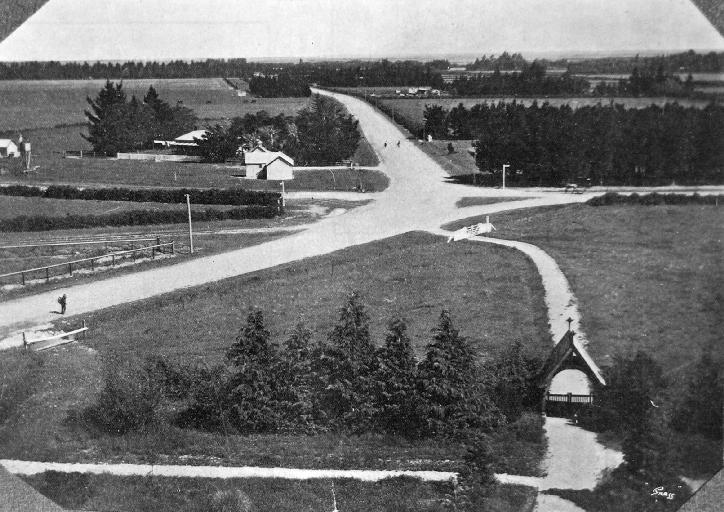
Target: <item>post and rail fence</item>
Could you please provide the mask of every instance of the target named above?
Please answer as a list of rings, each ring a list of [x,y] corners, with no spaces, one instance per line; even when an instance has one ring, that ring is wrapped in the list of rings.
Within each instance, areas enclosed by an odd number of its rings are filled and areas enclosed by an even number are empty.
[[[154,237],[150,238],[127,238],[95,240],[89,240],[61,242],[46,242],[34,244],[0,245],[0,250],[19,249],[26,249],[46,247],[57,247],[83,245],[96,245],[105,244],[106,247],[110,244],[132,243],[154,241],[159,243],[159,237]]]
[[[44,271],[46,283],[50,281],[50,269],[59,268],[67,268],[67,274],[72,277],[74,266],[77,271],[81,264],[89,262],[91,271],[95,270],[95,262],[110,258],[111,267],[115,266],[117,259],[125,259],[129,253],[135,262],[137,253],[150,250],[151,259],[155,259],[156,254],[175,254],[175,241],[165,243],[158,243],[150,246],[146,246],[92,257],[51,265],[18,271],[0,275],[0,280],[10,277],[16,276],[20,276],[21,284],[24,286],[29,275],[35,273]],[[65,272],[58,275],[65,275]]]
[[[88,329],[88,328],[84,319],[82,322],[82,327],[74,330],[36,339],[29,340],[25,331],[22,333],[23,347],[26,350],[31,349],[35,351],[39,351],[44,350],[75,341],[80,333],[85,341]]]

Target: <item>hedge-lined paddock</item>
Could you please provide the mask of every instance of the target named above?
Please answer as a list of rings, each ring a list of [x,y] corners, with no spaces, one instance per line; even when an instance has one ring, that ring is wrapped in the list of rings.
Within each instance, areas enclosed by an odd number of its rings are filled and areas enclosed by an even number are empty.
[[[668,194],[653,193],[640,195],[636,193],[626,195],[613,192],[608,192],[606,194],[592,198],[586,204],[593,206],[628,205],[681,205],[686,204],[717,205],[724,202],[724,195],[700,195],[696,193],[689,195],[672,193]]]
[[[251,205],[276,206],[281,196],[276,192],[249,191],[241,188],[200,190],[183,188],[179,189],[163,189],[159,188],[151,189],[107,188],[80,188],[62,185],[52,185],[44,188],[22,185],[12,185],[0,188],[0,194],[10,196],[39,197],[57,199],[80,200],[115,201],[170,203],[182,203],[186,201],[185,195],[190,195],[192,202],[197,204],[218,205],[234,205],[238,206]]]
[[[138,226],[147,225],[185,223],[188,219],[186,211],[135,210],[113,214],[99,215],[67,215],[63,217],[31,216],[20,216],[0,221],[0,232],[18,232],[45,231],[67,229],[78,229],[114,226]],[[192,211],[192,221],[215,221],[272,218],[283,212],[279,206],[267,206],[253,205],[243,208],[237,208],[228,210],[208,209],[201,211]]]

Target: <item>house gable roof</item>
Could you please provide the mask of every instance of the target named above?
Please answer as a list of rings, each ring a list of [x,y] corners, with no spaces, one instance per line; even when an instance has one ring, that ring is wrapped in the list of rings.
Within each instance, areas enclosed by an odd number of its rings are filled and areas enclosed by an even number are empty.
[[[282,152],[272,152],[264,150],[266,151],[245,152],[244,155],[246,164],[251,165],[258,165],[265,166],[270,164],[276,160],[280,159],[292,166],[294,165],[294,160],[290,157]]]
[[[174,139],[174,143],[175,142],[195,143],[195,139],[202,139],[208,132],[208,130],[203,129],[201,130],[195,130],[191,132],[182,135]]]
[[[15,143],[10,139],[0,139],[0,147],[10,147],[11,145],[15,146]]]

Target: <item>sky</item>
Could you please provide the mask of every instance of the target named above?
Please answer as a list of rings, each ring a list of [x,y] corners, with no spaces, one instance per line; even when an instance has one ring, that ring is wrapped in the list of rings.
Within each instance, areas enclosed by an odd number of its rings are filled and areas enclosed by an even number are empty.
[[[269,59],[366,58],[500,53],[504,51],[521,51],[524,55],[658,52],[693,49],[724,51],[724,39],[689,0],[201,0],[51,0],[0,45],[0,61],[53,60],[126,60],[226,58]]]

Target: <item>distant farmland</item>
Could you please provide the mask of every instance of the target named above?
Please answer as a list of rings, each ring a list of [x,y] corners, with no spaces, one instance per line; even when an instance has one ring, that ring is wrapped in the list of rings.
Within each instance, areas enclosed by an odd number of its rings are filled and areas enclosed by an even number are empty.
[[[60,125],[77,125],[85,122],[84,109],[88,108],[86,97],[95,97],[104,84],[103,80],[36,80],[30,81],[0,81],[0,109],[3,113],[0,123],[0,132],[56,127]],[[194,110],[201,120],[214,120],[228,118],[264,109],[272,115],[283,113],[292,115],[306,104],[307,98],[249,99],[244,100],[220,78],[203,79],[159,79],[123,80],[124,89],[129,96],[143,97],[152,84],[162,99],[173,105],[181,100],[185,106]]]

